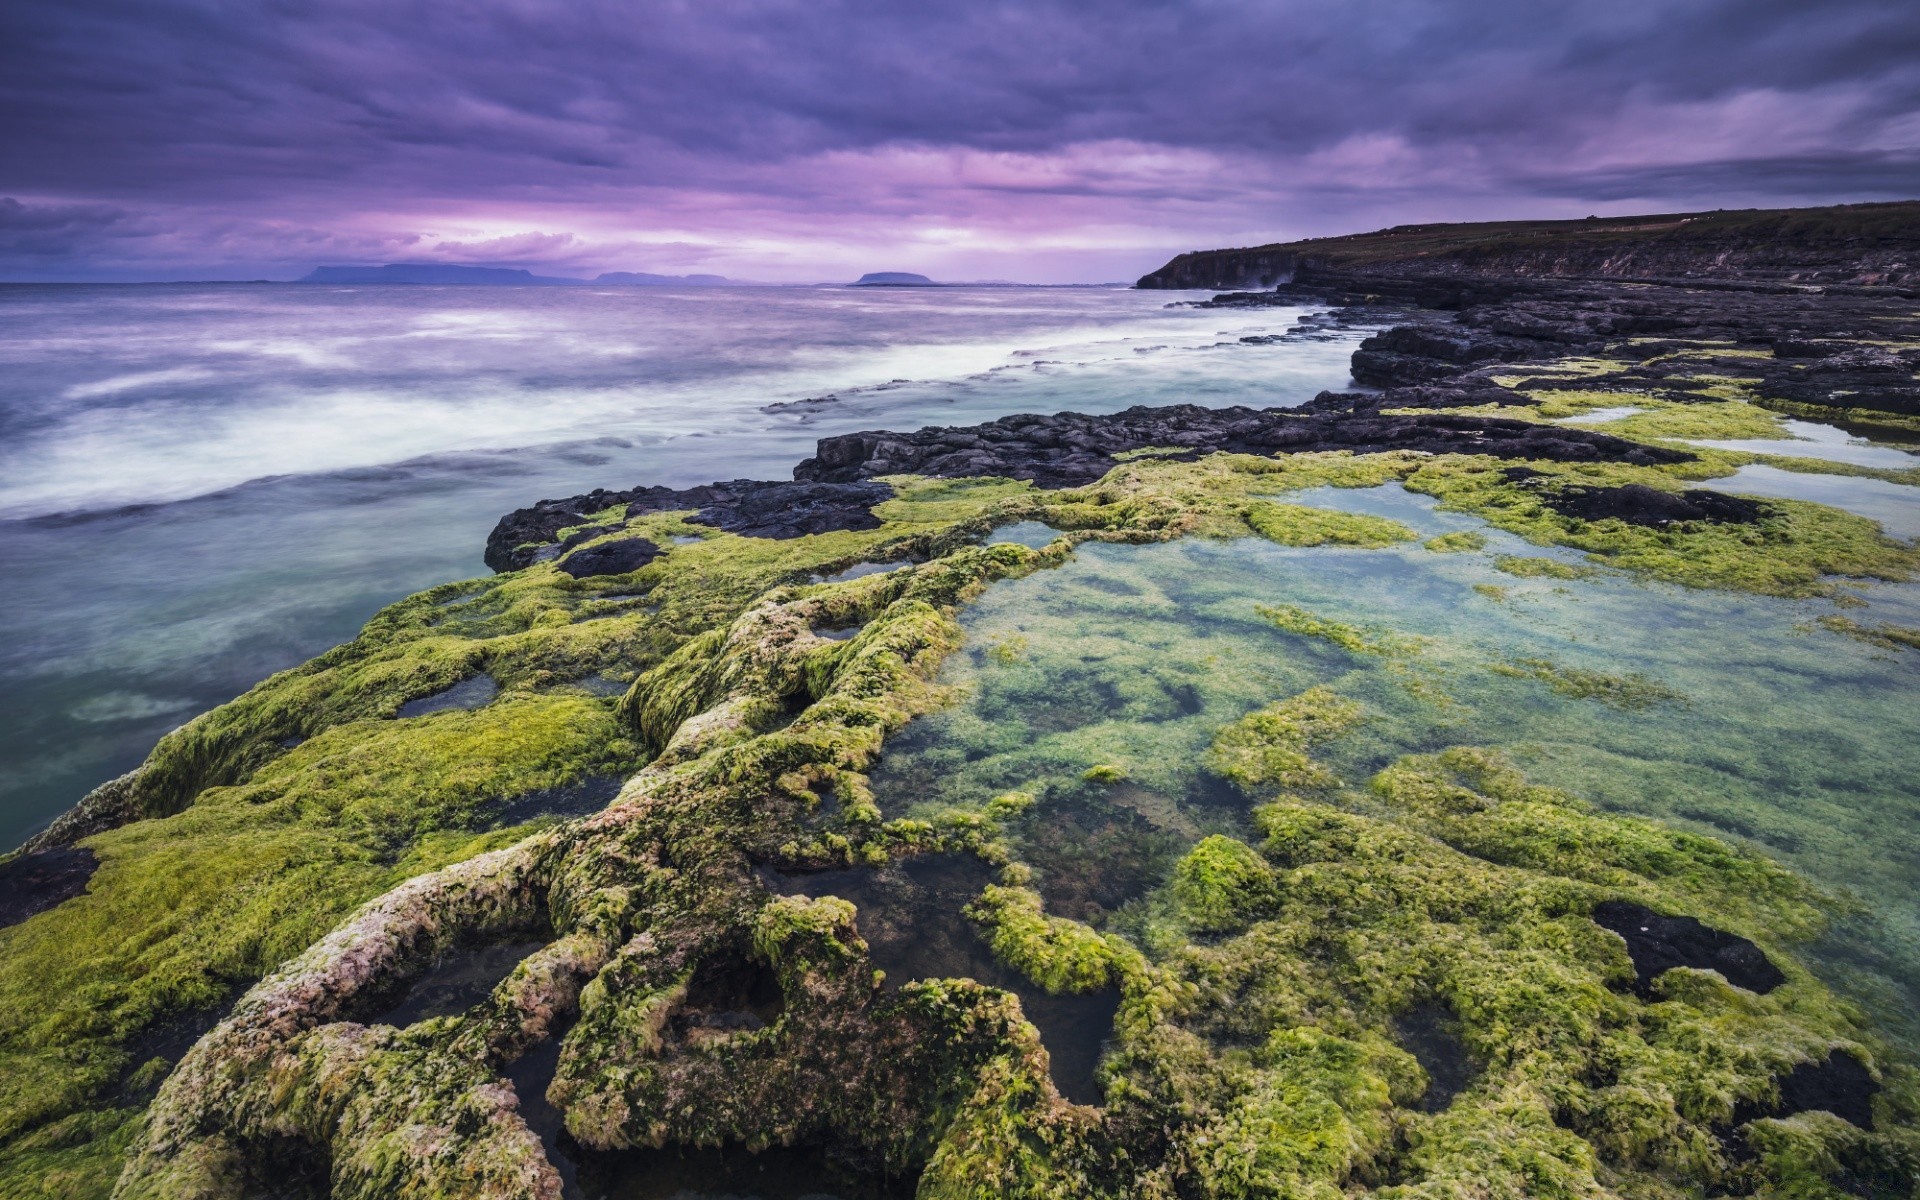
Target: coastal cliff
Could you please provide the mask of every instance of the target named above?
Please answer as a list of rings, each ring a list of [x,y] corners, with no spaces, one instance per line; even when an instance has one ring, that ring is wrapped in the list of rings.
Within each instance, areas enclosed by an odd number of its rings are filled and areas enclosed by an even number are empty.
[[[1243,248],[1183,253],[1136,283],[1141,289],[1268,289],[1316,271],[1444,278],[1526,278],[1723,279],[1801,283],[1920,286],[1920,201],[1801,209],[1722,211],[1566,220],[1409,225],[1368,233]]]

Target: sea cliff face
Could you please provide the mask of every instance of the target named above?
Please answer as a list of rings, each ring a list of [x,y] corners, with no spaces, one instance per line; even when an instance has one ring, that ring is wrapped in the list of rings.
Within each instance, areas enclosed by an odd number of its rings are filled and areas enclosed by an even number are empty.
[[[1270,288],[1317,271],[1408,277],[1484,279],[1545,278],[1713,279],[1803,283],[1920,286],[1920,201],[1813,209],[1694,213],[1583,220],[1404,226],[1373,233],[1248,248],[1198,251],[1181,255],[1137,282],[1141,288],[1240,290]]]
[[[1799,405],[1907,431],[1920,320],[1897,294],[1637,288],[1366,273],[1212,301],[1256,305],[1317,295],[1383,327],[1354,358],[1364,390],[1325,393],[1302,409],[1165,407],[826,438],[790,481],[592,490],[503,516],[486,549],[496,574],[403,599],[352,641],[187,724],[1,871],[0,1175],[26,1194],[563,1197],[686,1166],[675,1148],[797,1155],[800,1192],[948,1197],[1909,1195],[1920,1181],[1920,1082],[1897,991],[1920,977],[1892,936],[1853,958],[1821,956],[1858,915],[1782,857],[1796,846],[1889,906],[1913,901],[1899,809],[1863,817],[1861,796],[1891,794],[1911,747],[1847,741],[1899,729],[1920,631],[1874,612],[1870,590],[1920,576],[1920,551],[1861,516],[1801,500],[1728,494],[1723,481],[1755,463],[1841,466],[1695,443],[1772,435]],[[1671,629],[1718,629],[1682,669],[1624,665]],[[1381,597],[1441,606],[1448,620],[1417,623]],[[720,1166],[690,1188],[731,1189]]]

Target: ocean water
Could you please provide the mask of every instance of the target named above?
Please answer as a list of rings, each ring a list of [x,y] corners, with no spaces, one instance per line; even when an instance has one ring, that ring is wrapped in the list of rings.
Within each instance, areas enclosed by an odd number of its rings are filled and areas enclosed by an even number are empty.
[[[483,574],[482,541],[500,515],[539,499],[607,487],[786,477],[819,436],[867,428],[971,423],[1021,411],[1113,411],[1136,404],[1291,405],[1346,383],[1356,332],[1250,346],[1239,337],[1287,331],[1304,311],[1167,308],[1181,296],[1114,289],[559,289],[222,285],[59,286],[0,286],[0,833],[0,845],[14,845],[101,782],[134,766],[165,730],[348,637],[380,606],[430,585]]]

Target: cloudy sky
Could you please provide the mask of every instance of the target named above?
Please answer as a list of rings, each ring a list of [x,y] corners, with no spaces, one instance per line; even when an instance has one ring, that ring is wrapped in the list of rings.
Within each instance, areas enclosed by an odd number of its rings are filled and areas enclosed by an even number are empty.
[[[10,0],[0,7],[0,278],[290,278],[316,264],[430,260],[524,266],[551,273],[710,272],[771,281],[833,280],[875,268],[1046,282],[1129,280],[1181,250],[1352,231],[1401,222],[1819,203],[1920,196],[1920,2],[1905,0],[599,0]]]

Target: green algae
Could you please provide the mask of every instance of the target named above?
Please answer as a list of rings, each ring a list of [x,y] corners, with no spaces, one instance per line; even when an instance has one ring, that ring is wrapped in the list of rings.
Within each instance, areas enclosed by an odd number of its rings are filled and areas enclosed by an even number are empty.
[[[1231,1195],[1384,1186],[1419,1195],[1490,1186],[1585,1194],[1715,1184],[1808,1187],[1864,1155],[1899,1162],[1910,1093],[1881,1101],[1895,1132],[1871,1136],[1786,1122],[1757,1167],[1724,1161],[1707,1136],[1738,1098],[1761,1095],[1781,1069],[1839,1043],[1881,1053],[1802,968],[1792,969],[1794,994],[1756,1007],[1708,988],[1680,992],[1669,1045],[1608,991],[1622,958],[1580,915],[1602,890],[1730,924],[1777,954],[1822,926],[1821,901],[1775,867],[1706,838],[1586,809],[1483,756],[1402,761],[1365,791],[1275,802],[1257,820],[1207,804],[1203,760],[1223,736],[1247,786],[1331,789],[1434,714],[1432,702],[1348,656],[1274,650],[1277,630],[1243,599],[1205,646],[1155,633],[1189,603],[1142,575],[1093,596],[1064,673],[1060,642],[1025,630],[1021,654],[977,656],[1010,685],[937,717],[989,750],[977,759],[928,754],[941,783],[904,808],[872,767],[885,737],[960,696],[933,674],[960,641],[954,616],[990,582],[1061,562],[1078,536],[1132,541],[1243,531],[1262,513],[1279,553],[1358,554],[1418,540],[1408,523],[1261,500],[1275,491],[1398,479],[1544,545],[1619,538],[1607,559],[1647,576],[1676,578],[1713,531],[1665,531],[1657,554],[1639,531],[1587,530],[1522,512],[1525,496],[1477,478],[1483,459],[1329,455],[1277,461],[1224,455],[1192,465],[1145,458],[1092,487],[1042,495],[1011,481],[905,482],[879,530],[774,543],[714,534],[618,581],[658,605],[650,614],[575,624],[607,584],[565,582],[546,566],[502,578],[441,625],[426,597],[397,606],[330,660],[278,678],[156,754],[142,820],[94,841],[109,850],[93,893],[140,941],[163,915],[166,970],[101,1033],[90,989],[130,968],[84,956],[69,975],[73,1015],[32,1034],[50,1053],[19,1064],[23,1155],[97,1104],[139,1019],[241,988],[318,938],[357,903],[413,875],[432,888],[466,877],[446,865],[511,852],[561,881],[552,912],[584,985],[553,1095],[587,1145],[839,1138],[896,1165],[925,1164],[922,1195]],[[200,1134],[275,1079],[292,1128],[333,1148],[347,1194],[390,1194],[415,1172],[394,1149],[408,1120],[466,1147],[518,1145],[475,1179],[491,1190],[540,1173],[486,1082],[518,1043],[496,1032],[526,974],[502,987],[500,1011],[436,1024],[427,1043],[315,1030],[290,1051],[232,1061],[308,1065],[209,1085],[212,1048],[246,1046],[235,1024],[162,1092],[167,1121],[144,1142],[137,1180],[181,1179],[220,1158]],[[1127,993],[1099,1122],[1063,1110],[1017,1008],[993,990],[934,981],[878,995],[847,907],[766,899],[739,870],[743,853],[801,865],[871,863],[936,848],[970,849],[1015,871],[974,907],[1000,956],[1042,985],[1067,991],[1117,980]],[[1194,847],[1156,891],[1102,929],[1051,914],[1017,871],[1028,844],[1015,826],[1088,794],[1163,824]],[[1431,1119],[1410,1114],[1422,1070],[1392,1039],[1391,1019],[1418,994],[1443,993],[1499,1080]],[[658,756],[600,830],[476,831],[487,795]],[[787,1011],[764,1031],[675,1043],[697,963],[744,954],[778,974]],[[1761,570],[1696,572],[1684,582],[1768,592],[1822,554],[1910,569],[1862,531],[1811,550],[1832,511],[1806,505],[1805,528],[1749,549]],[[483,668],[506,689],[489,709],[392,723],[399,705]],[[183,910],[147,911],[130,902],[180,841],[212,847],[178,877]],[[1050,553],[966,544],[1009,519],[1037,519],[1074,534]],[[803,580],[849,562],[923,557],[927,567],[809,588]],[[608,669],[638,680],[616,712],[568,686]],[[1583,467],[1565,478],[1684,481],[1682,472]],[[1292,710],[1271,700],[1323,674],[1348,681]],[[193,918],[226,913],[234,894],[257,906],[209,939]],[[260,860],[273,883],[229,888],[220,871]],[[79,900],[2,935],[48,936]],[[0,970],[5,1011],[29,1010],[11,962]],[[1133,1158],[1142,1131],[1159,1126],[1175,1150]],[[342,1080],[371,1098],[339,1123]],[[818,788],[831,786],[841,808],[820,825]],[[854,638],[830,643],[807,631],[858,624]],[[668,513],[630,527],[660,533],[681,519]],[[479,1169],[467,1156],[419,1172]]]
[[[1385,655],[1407,653],[1418,649],[1413,643],[1379,630],[1366,631],[1354,626],[1324,618],[1293,605],[1259,605],[1254,611],[1278,628],[1300,636],[1324,640],[1354,654]]]
[[[1213,738],[1205,759],[1207,769],[1251,791],[1270,786],[1298,789],[1326,786],[1334,780],[1308,753],[1312,747],[1346,733],[1361,720],[1361,708],[1324,688],[1316,688],[1259,710],[1221,729]]]
[[[1595,568],[1572,564],[1549,558],[1534,556],[1498,555],[1493,558],[1494,568],[1504,573],[1522,578],[1549,578],[1563,580],[1572,580],[1590,577],[1597,573]]]
[[[1780,596],[1810,596],[1830,593],[1832,575],[1904,581],[1920,570],[1920,550],[1887,537],[1873,521],[1802,501],[1768,500],[1769,515],[1751,523],[1677,522],[1668,526],[1639,526],[1615,519],[1588,521],[1560,514],[1540,499],[1537,477],[1528,488],[1508,477],[1505,469],[1458,458],[1442,458],[1411,473],[1403,480],[1408,489],[1437,497],[1447,509],[1476,513],[1495,526],[1542,545],[1557,545],[1587,551],[1592,562],[1694,587],[1733,589]],[[1555,486],[1620,486],[1636,483],[1672,491],[1684,477],[1666,470],[1618,464],[1578,464],[1537,468]],[[1731,474],[1731,463],[1703,450],[1697,472]]]
[[[1889,623],[1867,625],[1838,614],[1830,614],[1816,619],[1819,625],[1834,632],[1840,633],[1871,645],[1889,649],[1920,649],[1920,629]]]
[[[1404,526],[1388,520],[1364,514],[1343,513],[1298,505],[1256,502],[1247,506],[1244,513],[1247,524],[1263,537],[1282,545],[1295,546],[1342,545],[1377,547],[1415,539],[1415,534]]]
[[[1622,710],[1640,710],[1664,703],[1685,702],[1685,694],[1640,673],[1616,674],[1568,667],[1543,658],[1517,658],[1507,662],[1493,664],[1490,669],[1500,674],[1540,680],[1561,695],[1577,699],[1593,699]]]
[[[1454,553],[1480,551],[1486,548],[1487,543],[1484,536],[1470,529],[1436,536],[1426,540],[1423,544],[1424,548],[1437,553]]]

